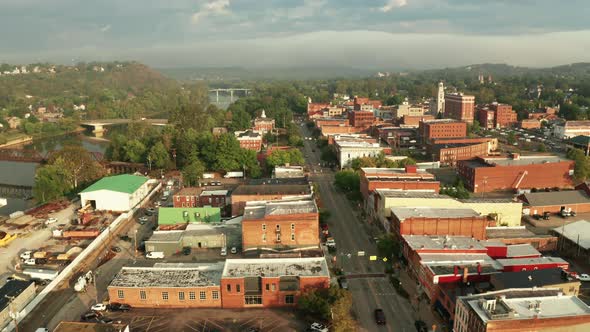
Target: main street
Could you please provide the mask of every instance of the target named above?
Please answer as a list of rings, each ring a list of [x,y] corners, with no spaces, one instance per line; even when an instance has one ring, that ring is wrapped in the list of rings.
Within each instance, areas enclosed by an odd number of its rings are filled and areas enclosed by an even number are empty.
[[[316,148],[315,141],[304,139],[304,151],[308,168],[311,174],[311,181],[317,184],[323,207],[331,212],[328,223],[332,234],[337,244],[337,265],[342,267],[346,275],[354,276],[370,273],[382,273],[385,265],[379,261],[369,261],[369,255],[377,255],[376,243],[368,232],[366,221],[360,219],[360,207],[353,205],[342,192],[337,191],[333,186],[334,174],[330,169],[320,167],[320,150]],[[409,301],[399,296],[387,278],[379,277],[348,278],[349,289],[352,293],[354,314],[362,329],[366,331],[414,331],[414,313]],[[376,325],[374,318],[374,311],[377,307],[384,310],[387,320],[387,325],[383,326]],[[310,132],[306,127],[302,127],[303,136],[310,137]],[[358,256],[358,251],[365,251],[365,256]]]

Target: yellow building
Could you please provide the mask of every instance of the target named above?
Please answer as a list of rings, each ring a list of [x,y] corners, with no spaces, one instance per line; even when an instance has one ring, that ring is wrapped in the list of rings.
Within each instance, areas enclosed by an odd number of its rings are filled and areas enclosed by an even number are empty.
[[[464,206],[472,209],[484,215],[494,215],[497,223],[496,226],[516,227],[521,225],[522,209],[522,202],[514,202],[509,200],[495,199],[483,199],[473,198],[466,200],[462,200]]]

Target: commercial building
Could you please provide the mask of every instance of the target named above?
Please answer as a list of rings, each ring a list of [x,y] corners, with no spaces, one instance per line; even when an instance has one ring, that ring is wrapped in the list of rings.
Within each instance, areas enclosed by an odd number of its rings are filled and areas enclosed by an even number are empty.
[[[526,115],[528,119],[543,120],[552,120],[557,118],[557,114],[559,110],[559,106],[557,107],[547,107],[538,109],[530,110],[526,111]]]
[[[242,222],[242,247],[244,251],[253,250],[291,250],[314,249],[319,247],[319,213],[314,200],[284,200],[282,201],[254,202],[248,202],[245,207]]]
[[[232,216],[242,215],[247,202],[254,201],[263,201],[280,200],[286,198],[299,198],[303,199],[311,197],[312,191],[309,184],[276,184],[272,181],[268,180],[267,183],[261,184],[244,184],[237,187],[232,193],[231,200],[232,212]]]
[[[275,126],[275,121],[276,120],[267,118],[264,110],[262,110],[260,117],[255,118],[253,124],[253,130],[262,134],[264,134],[268,132],[272,132]]]
[[[333,144],[333,137],[339,135],[354,134],[358,134],[362,131],[358,128],[347,125],[323,125],[321,128],[321,136],[329,139],[329,144]]]
[[[331,106],[331,104],[329,103],[313,103],[309,102],[307,105],[307,111],[308,115],[314,113],[315,113]]]
[[[346,118],[319,118],[313,120],[315,124],[316,127],[320,129],[324,126],[348,126],[350,121]]]
[[[484,142],[480,143],[460,143],[438,144],[433,144],[428,147],[433,157],[443,165],[453,166],[457,164],[458,161],[472,159],[476,157],[484,157],[488,156],[489,150],[489,142]]]
[[[440,189],[440,182],[436,180],[434,175],[424,170],[418,168],[414,165],[409,165],[404,168],[361,168],[360,181],[360,190],[366,201],[371,193],[376,189],[422,190],[429,190],[437,193]]]
[[[517,123],[517,114],[512,110],[512,106],[507,104],[501,104],[497,102],[479,107],[477,111],[477,119],[481,127],[486,129],[501,128],[511,127]]]
[[[354,110],[360,110],[364,107],[362,106],[367,106],[371,108],[372,109],[377,109],[381,107],[383,103],[379,100],[372,100],[368,98],[362,97],[355,97],[353,103]]]
[[[220,284],[224,263],[214,263],[210,264],[204,263],[193,264],[189,263],[167,264],[160,263],[153,267],[123,267],[111,282],[107,289],[111,303],[118,303],[127,304],[134,308],[220,308],[222,304]]]
[[[335,145],[336,153],[340,168],[349,167],[353,159],[364,157],[375,157],[385,150],[383,146],[373,140],[361,139],[344,139],[335,139],[334,144]]]
[[[11,315],[20,313],[26,306],[36,295],[36,287],[34,281],[12,280],[8,280],[0,289],[0,328],[4,328],[12,320]]]
[[[358,128],[367,128],[371,126],[375,121],[375,117],[373,111],[367,111],[355,110],[348,113],[349,122],[350,126]]]
[[[566,143],[566,147],[569,149],[574,148],[582,150],[586,156],[590,156],[590,136],[586,135],[579,135],[569,139]]]
[[[590,330],[590,308],[581,300],[575,296],[562,295],[561,291],[539,288],[533,289],[511,289],[459,297],[456,304],[454,325],[453,330],[459,332],[484,332],[525,331],[552,332],[563,331],[580,332]]]
[[[393,118],[400,118],[408,116],[411,117],[418,117],[423,116],[426,111],[429,109],[425,109],[422,105],[411,105],[406,102],[404,103],[396,106],[393,110]]]
[[[526,226],[504,226],[500,227],[488,227],[486,231],[488,239],[493,240],[500,241],[505,244],[509,245],[514,244],[529,244],[537,250],[541,252],[552,252],[557,250],[557,243],[558,238],[552,235],[538,235],[526,229]]]
[[[104,177],[85,189],[80,193],[81,201],[81,206],[83,207],[89,204],[97,210],[115,211],[120,212],[127,211],[139,204],[144,197],[149,193],[148,177],[125,174],[107,177]]]
[[[536,129],[540,129],[541,127],[541,123],[539,120],[535,119],[524,119],[520,121],[518,127],[522,129],[527,129],[531,130]]]
[[[259,132],[255,132],[251,130],[244,131],[235,131],[235,135],[239,143],[241,148],[256,151],[260,151],[262,147],[262,136]]]
[[[409,127],[418,128],[421,121],[428,121],[435,120],[435,117],[431,115],[420,115],[416,116],[412,115],[404,115],[402,118],[401,124],[405,127]]]
[[[468,236],[480,240],[486,238],[486,228],[489,222],[487,216],[483,216],[471,209],[463,208],[440,208],[418,207],[395,207],[391,209],[391,231],[397,235],[415,235]]]
[[[558,138],[563,139],[568,139],[576,136],[583,135],[590,135],[590,121],[586,120],[582,120],[578,121],[566,121],[563,123],[554,125],[553,130],[553,135]]]
[[[444,114],[446,118],[455,119],[455,120],[464,121],[468,123],[472,123],[474,119],[475,96],[470,95],[465,95],[461,93],[454,93],[452,94],[446,94],[444,100]]]
[[[216,207],[207,206],[205,207],[199,207],[193,208],[183,207],[179,208],[169,207],[162,207],[158,208],[158,225],[170,225],[196,223],[219,223],[221,220],[221,215],[220,208]]]
[[[473,197],[473,198],[459,200],[464,208],[470,208],[494,221],[496,226],[505,227],[517,227],[521,225],[521,221],[523,208],[523,204],[520,202],[515,202],[510,199]]]
[[[199,206],[199,196],[203,189],[202,187],[185,187],[180,190],[173,195],[172,203],[175,208],[184,207],[195,207]]]
[[[469,160],[461,161],[457,162],[457,171],[463,180],[466,188],[476,193],[485,192],[490,192],[500,190],[517,190],[537,188],[567,188],[572,187],[573,161],[562,159],[556,156],[549,155],[521,156],[518,154],[513,154],[508,157],[492,157],[484,158],[480,157]],[[537,176],[540,174],[544,176]]]
[[[324,257],[309,258],[251,259],[227,259],[221,278],[222,308],[281,307],[295,307],[301,293],[307,290],[329,288],[330,284],[330,275],[327,263]]]
[[[566,270],[569,268],[569,263],[561,258],[557,257],[534,257],[530,258],[514,258],[498,259],[496,263],[500,264],[503,272],[528,271],[553,268],[558,268]]]
[[[428,143],[437,138],[462,138],[467,136],[467,124],[464,122],[451,119],[439,119],[435,120],[423,121],[419,123],[418,133],[423,143]]]
[[[305,173],[302,166],[275,166],[274,170],[273,168],[272,178],[277,178],[281,179],[288,178],[305,178]]]
[[[478,137],[462,137],[460,138],[436,138],[432,139],[430,143],[433,145],[456,144],[469,144],[488,143],[488,154],[498,149],[498,138]]]
[[[519,196],[518,199],[524,203],[523,215],[543,215],[546,211],[552,214],[561,212],[563,210],[579,213],[590,212],[590,197],[584,190],[570,190],[566,191],[560,191],[525,193]]]
[[[240,232],[239,225],[221,225],[199,224],[188,224],[185,230],[154,231],[151,237],[145,241],[145,247],[147,252],[162,252],[167,257],[174,255],[180,254],[184,248],[190,248],[196,250],[228,247],[237,245],[241,236]]]
[[[580,220],[575,222],[554,228],[550,233],[559,237],[559,241],[560,245],[558,249],[562,252],[567,253],[581,257],[585,257],[586,262],[590,262],[590,222],[586,220]]]
[[[495,274],[491,276],[490,283],[494,289],[498,290],[516,288],[540,288],[559,289],[565,295],[570,295],[577,296],[579,293],[581,282],[569,276],[567,272],[558,268],[552,268],[548,269],[545,269],[529,271],[507,272]]]

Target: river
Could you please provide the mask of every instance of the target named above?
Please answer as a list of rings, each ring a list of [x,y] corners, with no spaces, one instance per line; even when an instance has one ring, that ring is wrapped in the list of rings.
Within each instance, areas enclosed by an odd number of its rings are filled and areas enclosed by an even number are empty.
[[[62,136],[36,140],[23,146],[23,149],[35,150],[45,156],[51,151],[60,150],[64,145],[79,144],[89,151],[104,153],[108,145],[107,141],[97,139],[92,137],[90,132],[75,134],[70,134]],[[16,186],[28,186],[33,187],[35,172],[39,164],[26,162],[0,161],[0,184]],[[23,211],[33,206],[34,201],[7,197],[7,205],[0,209],[0,216],[9,214],[16,211]],[[114,128],[107,133],[105,137],[108,138],[114,133],[125,129],[123,128]]]

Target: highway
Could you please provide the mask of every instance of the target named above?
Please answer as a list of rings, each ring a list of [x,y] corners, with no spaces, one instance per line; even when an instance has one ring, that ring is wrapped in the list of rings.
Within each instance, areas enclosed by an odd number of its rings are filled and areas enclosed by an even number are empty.
[[[371,273],[383,273],[385,267],[383,263],[369,260],[369,255],[377,255],[377,250],[375,242],[369,233],[367,223],[360,219],[360,207],[353,206],[343,193],[338,191],[333,185],[334,179],[334,172],[327,168],[320,168],[320,149],[316,147],[315,141],[304,139],[304,151],[312,182],[317,183],[323,207],[332,213],[328,222],[329,228],[337,244],[337,264],[343,268],[346,275],[351,277],[348,281],[349,289],[352,293],[354,315],[363,331],[415,331],[414,322],[415,314],[409,301],[399,296],[387,278],[379,277],[361,277],[355,278],[355,276]],[[374,319],[374,311],[377,307],[383,309],[386,315],[387,325],[376,325]],[[301,130],[304,137],[311,137],[310,131],[302,125]],[[365,251],[365,256],[358,257],[358,251]]]

